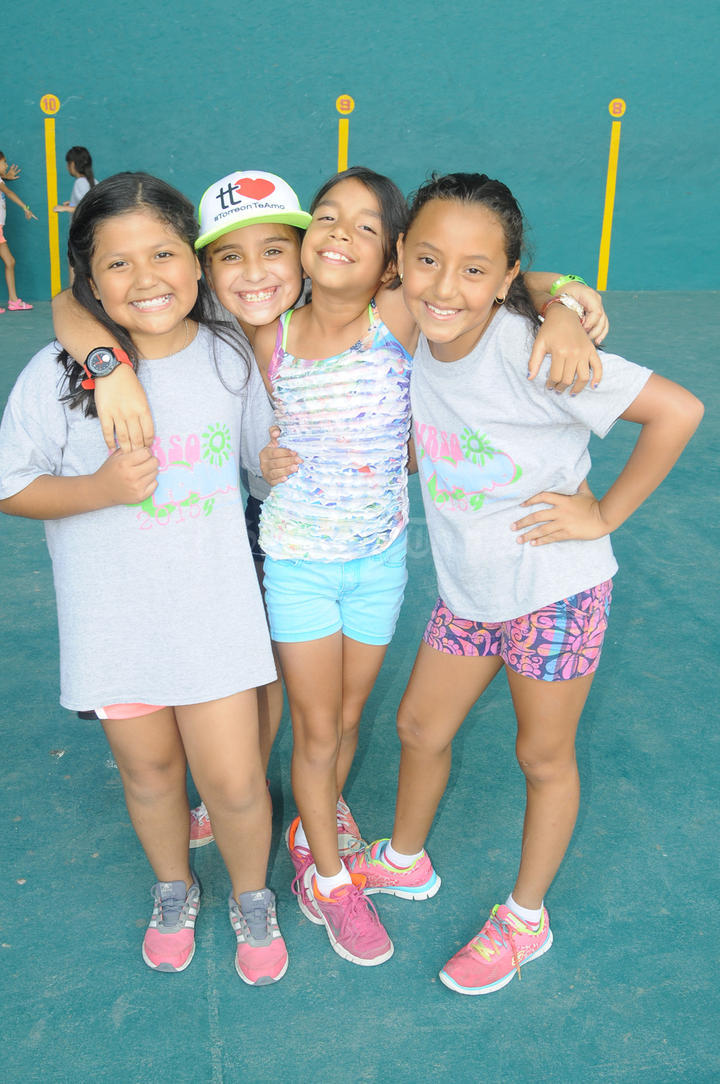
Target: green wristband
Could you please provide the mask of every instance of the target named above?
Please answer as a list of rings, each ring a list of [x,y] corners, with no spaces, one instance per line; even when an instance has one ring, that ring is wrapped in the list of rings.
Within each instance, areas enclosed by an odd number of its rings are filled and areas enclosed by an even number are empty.
[[[579,276],[571,274],[567,274],[557,279],[551,286],[549,292],[551,296],[555,296],[556,293],[569,282],[578,282],[584,285],[588,284]]]

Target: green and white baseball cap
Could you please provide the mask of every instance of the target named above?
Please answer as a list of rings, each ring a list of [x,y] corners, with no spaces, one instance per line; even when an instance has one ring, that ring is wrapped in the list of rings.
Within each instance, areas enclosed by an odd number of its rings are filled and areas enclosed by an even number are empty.
[[[311,215],[302,210],[296,192],[280,176],[260,171],[233,172],[211,185],[202,196],[199,207],[200,235],[194,246],[199,250],[226,233],[242,227],[263,222],[278,222],[305,229],[311,221]]]

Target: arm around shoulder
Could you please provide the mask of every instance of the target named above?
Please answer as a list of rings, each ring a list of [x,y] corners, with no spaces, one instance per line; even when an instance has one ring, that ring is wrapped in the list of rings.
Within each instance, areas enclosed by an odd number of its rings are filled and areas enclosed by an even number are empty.
[[[120,343],[76,300],[70,289],[65,289],[55,296],[51,302],[54,330],[57,339],[72,357],[80,361],[84,360],[91,350],[101,346],[120,347]]]
[[[405,348],[410,354],[414,354],[418,339],[418,328],[404,301],[402,289],[391,289],[386,286],[382,286],[376,296],[376,302],[381,318],[393,335]]]
[[[273,323],[256,327],[252,345],[253,353],[268,394],[272,396],[272,387],[269,377],[269,371],[278,332],[279,322],[275,320]]]
[[[154,437],[154,426],[148,400],[132,366],[121,364],[111,373],[96,380],[95,404],[106,444],[111,452],[118,445],[123,452],[151,445]],[[69,290],[64,290],[52,300],[53,323],[57,339],[73,358],[80,361],[85,360],[91,351],[101,346],[122,349],[116,338],[80,305]]]

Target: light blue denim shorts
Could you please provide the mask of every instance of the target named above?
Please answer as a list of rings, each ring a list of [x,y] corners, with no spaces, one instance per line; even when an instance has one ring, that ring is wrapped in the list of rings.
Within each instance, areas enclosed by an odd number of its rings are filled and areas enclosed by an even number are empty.
[[[406,561],[407,535],[405,530],[381,553],[344,562],[320,562],[308,560],[277,560],[266,556],[264,567],[265,599],[272,638],[280,642],[301,642],[318,639],[342,630],[343,634],[362,643],[383,646],[391,641],[400,611],[407,579]]]

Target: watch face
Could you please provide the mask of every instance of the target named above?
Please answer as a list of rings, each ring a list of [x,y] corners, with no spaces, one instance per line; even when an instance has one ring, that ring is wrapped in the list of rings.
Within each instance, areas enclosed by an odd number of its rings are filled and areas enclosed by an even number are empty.
[[[95,376],[102,376],[107,375],[115,369],[120,364],[110,349],[100,348],[91,352],[86,361],[87,368]]]

